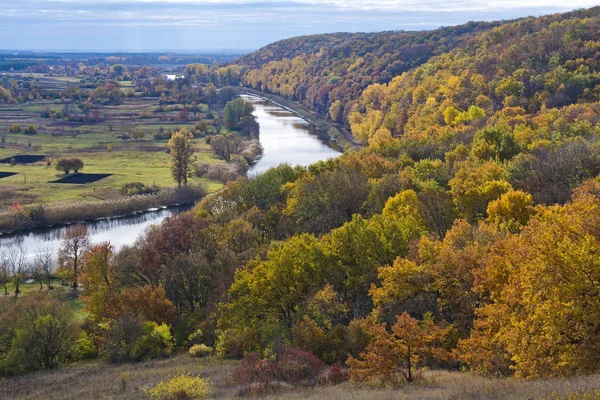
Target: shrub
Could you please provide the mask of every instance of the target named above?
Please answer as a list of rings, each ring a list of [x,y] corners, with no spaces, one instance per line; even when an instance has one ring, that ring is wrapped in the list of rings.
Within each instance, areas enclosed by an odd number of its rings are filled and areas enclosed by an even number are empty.
[[[243,384],[262,383],[266,384],[273,381],[283,381],[293,385],[306,384],[315,384],[325,365],[322,361],[312,354],[308,352],[293,348],[287,348],[283,349],[274,359],[262,359],[258,353],[251,353],[246,356],[234,375],[237,382]]]
[[[155,185],[151,186],[147,186],[147,185],[141,182],[132,182],[130,183],[126,183],[121,187],[120,192],[121,194],[129,196],[140,195],[154,194],[158,192],[159,188]]]
[[[29,125],[23,132],[24,134],[31,135],[37,134],[37,129],[35,125]]]
[[[239,165],[235,163],[217,163],[210,166],[204,177],[212,180],[216,180],[225,183],[238,179],[242,174]]]
[[[84,360],[91,359],[95,358],[98,354],[98,350],[94,342],[90,336],[83,330],[80,335],[75,344],[75,348],[76,358],[80,360]]]
[[[131,133],[131,137],[135,140],[140,140],[144,138],[145,136],[145,131],[141,129],[134,129]]]
[[[198,162],[195,166],[195,175],[200,178],[201,178],[206,174],[207,174],[210,168],[210,164],[207,162]]]
[[[193,357],[197,357],[199,358],[207,356],[211,353],[213,352],[213,348],[205,345],[203,344],[197,344],[192,346],[189,350],[189,354]]]
[[[320,381],[321,384],[338,384],[349,380],[349,373],[348,369],[343,369],[339,363],[336,363],[328,368],[321,378]]]
[[[102,351],[103,355],[111,362],[138,361],[147,360],[163,356],[167,356],[171,354],[174,346],[173,340],[168,324],[163,324],[159,325],[154,322],[144,321],[139,317],[128,314],[113,323],[104,340]]]
[[[160,400],[167,399],[200,399],[208,396],[211,384],[209,381],[196,376],[182,374],[175,376],[168,381],[161,381],[158,385],[146,391],[151,398]]]
[[[21,126],[18,124],[14,124],[10,126],[9,131],[11,133],[20,133],[22,130]]]
[[[78,335],[78,329],[71,310],[66,305],[37,296],[22,300],[3,314],[0,321],[0,373],[7,375],[17,374],[29,371],[54,368],[75,358],[75,345]]]

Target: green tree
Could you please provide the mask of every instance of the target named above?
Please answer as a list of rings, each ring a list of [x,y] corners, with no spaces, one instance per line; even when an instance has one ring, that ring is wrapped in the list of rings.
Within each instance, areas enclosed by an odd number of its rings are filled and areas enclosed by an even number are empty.
[[[248,101],[242,98],[238,98],[238,99],[230,101],[227,103],[224,109],[223,119],[225,126],[229,129],[238,129],[240,126],[240,122],[242,118],[246,117],[251,116],[254,109],[253,105]]]
[[[175,132],[174,132],[168,143],[168,147],[170,151],[171,159],[171,169],[172,175],[180,188],[182,184],[187,185],[187,181],[193,170],[193,157],[195,150],[193,143],[193,134],[186,128],[182,128]]]

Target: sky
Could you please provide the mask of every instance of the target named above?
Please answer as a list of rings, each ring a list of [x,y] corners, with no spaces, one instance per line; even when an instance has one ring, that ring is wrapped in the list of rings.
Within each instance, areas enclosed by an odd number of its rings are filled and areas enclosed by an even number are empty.
[[[103,51],[145,51],[254,50],[277,40],[294,36],[332,32],[367,32],[387,30],[423,30],[482,20],[498,20],[568,11],[600,4],[600,0],[447,0],[189,0],[0,0],[0,49],[12,50]]]

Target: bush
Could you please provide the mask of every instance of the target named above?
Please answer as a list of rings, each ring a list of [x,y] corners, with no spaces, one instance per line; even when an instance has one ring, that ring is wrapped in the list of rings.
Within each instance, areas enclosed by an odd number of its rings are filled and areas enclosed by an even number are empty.
[[[29,125],[23,132],[24,134],[31,135],[37,134],[37,129],[35,125]]]
[[[217,163],[210,166],[204,176],[206,178],[219,181],[225,183],[238,179],[242,174],[239,165],[235,163]]]
[[[54,368],[59,365],[70,361],[76,358],[76,343],[78,336],[78,328],[72,312],[67,306],[56,301],[51,301],[43,297],[36,296],[22,300],[3,314],[0,320],[0,373],[7,375],[19,374],[23,372]]]
[[[153,194],[158,193],[159,189],[156,185],[148,186],[141,182],[130,182],[132,183],[127,183],[122,186],[120,190],[120,193],[127,196],[142,195]]]
[[[22,130],[21,126],[18,124],[14,124],[10,126],[9,131],[11,133],[20,133]]]
[[[189,354],[193,357],[197,357],[199,358],[207,356],[211,353],[213,352],[213,348],[205,345],[203,344],[197,344],[192,346],[189,350]]]
[[[339,363],[336,363],[328,368],[326,372],[322,376],[320,380],[320,384],[328,384],[333,385],[348,381],[349,379],[349,369],[343,369]]]
[[[282,381],[294,385],[299,385],[303,384],[314,385],[325,366],[323,362],[311,353],[294,348],[284,348],[275,359],[262,359],[258,353],[251,353],[246,356],[237,370],[235,374],[235,378],[238,383],[243,384],[263,383],[267,384],[273,381]]]
[[[86,360],[96,358],[98,354],[98,350],[94,342],[90,336],[83,330],[80,335],[75,344],[75,348],[76,358],[80,360]]]
[[[137,361],[148,360],[163,356],[167,356],[171,354],[174,346],[173,340],[168,324],[163,324],[159,325],[154,322],[144,321],[139,317],[128,314],[113,323],[104,341],[102,348],[102,353],[109,361],[114,362]]]
[[[208,396],[211,384],[210,381],[195,376],[180,374],[165,382],[161,381],[158,385],[146,391],[151,398],[160,400],[165,399],[200,399]]]

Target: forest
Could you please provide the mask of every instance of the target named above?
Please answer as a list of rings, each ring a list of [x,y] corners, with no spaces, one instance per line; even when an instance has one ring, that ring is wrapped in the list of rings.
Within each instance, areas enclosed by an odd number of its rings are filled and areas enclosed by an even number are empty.
[[[347,127],[362,148],[304,168],[284,164],[253,178],[241,177],[199,202],[194,209],[150,229],[136,244],[116,252],[109,243],[73,251],[73,238],[85,239],[86,233],[76,229],[64,241],[56,277],[80,289],[87,315],[78,323],[64,306],[42,295],[14,301],[5,296],[0,317],[0,373],[11,376],[97,356],[111,363],[147,360],[179,353],[239,360],[233,378],[242,395],[262,395],[297,386],[351,382],[358,387],[397,387],[427,380],[429,370],[461,371],[479,376],[524,379],[556,379],[600,373],[600,12],[600,7],[568,13],[492,23],[476,23],[424,32],[386,32],[374,34],[331,34],[296,38],[272,44],[217,71],[191,64],[184,72],[190,81],[240,84],[296,101]],[[599,385],[576,393],[537,393],[544,398],[597,398]],[[174,386],[195,383],[199,398],[210,390],[184,375]],[[61,342],[51,355],[41,334]]]

